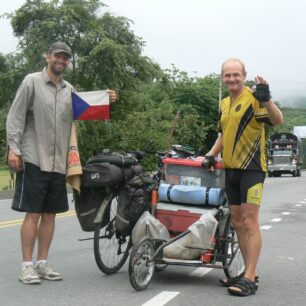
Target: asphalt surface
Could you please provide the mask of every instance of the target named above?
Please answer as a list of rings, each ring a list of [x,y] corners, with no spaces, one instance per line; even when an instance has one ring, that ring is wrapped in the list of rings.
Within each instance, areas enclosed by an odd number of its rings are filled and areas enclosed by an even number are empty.
[[[263,239],[263,248],[258,270],[260,281],[259,289],[256,295],[244,298],[230,296],[224,287],[219,285],[219,279],[225,276],[222,270],[172,266],[160,273],[155,274],[151,283],[145,291],[137,292],[130,286],[127,264],[117,274],[109,276],[102,274],[96,265],[94,258],[92,241],[78,241],[79,238],[92,237],[92,233],[86,233],[81,230],[76,217],[73,212],[74,206],[70,196],[70,204],[71,212],[58,218],[56,228],[54,240],[50,251],[49,260],[64,276],[64,280],[59,282],[43,281],[41,285],[32,286],[22,284],[17,280],[21,267],[21,256],[19,232],[23,214],[10,210],[11,200],[4,199],[0,200],[0,306],[35,305],[111,305],[144,306],[157,305],[257,305],[306,305],[306,291],[305,287],[306,273],[305,261],[306,255],[306,172],[303,172],[302,177],[296,178],[285,176],[278,178],[266,178],[261,213],[261,223]]]

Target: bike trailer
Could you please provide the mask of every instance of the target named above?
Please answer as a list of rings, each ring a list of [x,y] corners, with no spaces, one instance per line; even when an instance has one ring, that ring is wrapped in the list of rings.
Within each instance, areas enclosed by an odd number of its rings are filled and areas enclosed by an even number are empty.
[[[167,229],[172,237],[184,232],[189,231],[187,235],[181,238],[163,249],[164,257],[180,259],[197,259],[210,248],[212,248],[212,241],[215,234],[218,223],[216,217],[219,211],[217,208],[208,208],[185,206],[158,202],[156,212],[156,217]]]

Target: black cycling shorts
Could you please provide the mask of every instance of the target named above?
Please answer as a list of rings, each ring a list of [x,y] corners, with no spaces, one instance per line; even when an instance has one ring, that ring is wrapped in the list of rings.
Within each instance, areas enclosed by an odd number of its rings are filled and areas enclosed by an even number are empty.
[[[225,188],[228,200],[230,205],[239,205],[243,203],[254,204],[260,206],[261,202],[262,196],[263,185],[265,177],[265,173],[261,171],[253,171],[233,169],[226,169],[225,176],[226,174],[225,184]]]
[[[11,209],[23,212],[44,213],[58,213],[67,211],[69,207],[68,203],[65,176],[66,175],[54,172],[49,172],[41,171],[39,167],[33,164],[26,162],[22,171],[18,172],[16,178],[16,189]]]

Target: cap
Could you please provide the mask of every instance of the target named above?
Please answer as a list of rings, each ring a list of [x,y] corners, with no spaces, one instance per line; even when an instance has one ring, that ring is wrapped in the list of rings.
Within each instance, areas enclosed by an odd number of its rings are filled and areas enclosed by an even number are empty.
[[[58,41],[58,42],[53,43],[49,48],[48,52],[53,53],[64,53],[71,57],[72,55],[71,49],[66,43]]]

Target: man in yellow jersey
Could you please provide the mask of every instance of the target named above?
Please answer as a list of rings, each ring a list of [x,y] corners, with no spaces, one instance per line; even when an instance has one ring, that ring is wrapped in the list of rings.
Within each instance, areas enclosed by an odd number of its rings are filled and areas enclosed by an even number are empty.
[[[225,187],[230,207],[232,222],[237,233],[239,245],[245,262],[245,270],[242,276],[232,279],[221,280],[222,284],[228,287],[229,294],[244,296],[255,294],[258,287],[258,278],[256,274],[256,267],[260,254],[262,242],[259,224],[259,211],[261,200],[263,183],[267,169],[265,151],[265,133],[264,126],[265,122],[275,125],[283,123],[282,113],[272,100],[267,82],[260,76],[255,77],[256,87],[254,92],[244,85],[246,74],[244,63],[238,59],[231,58],[223,63],[221,73],[222,80],[231,95],[222,100],[220,107],[220,112],[218,125],[219,135],[214,145],[204,158],[207,166],[213,166],[214,157],[221,152],[226,173]]]

